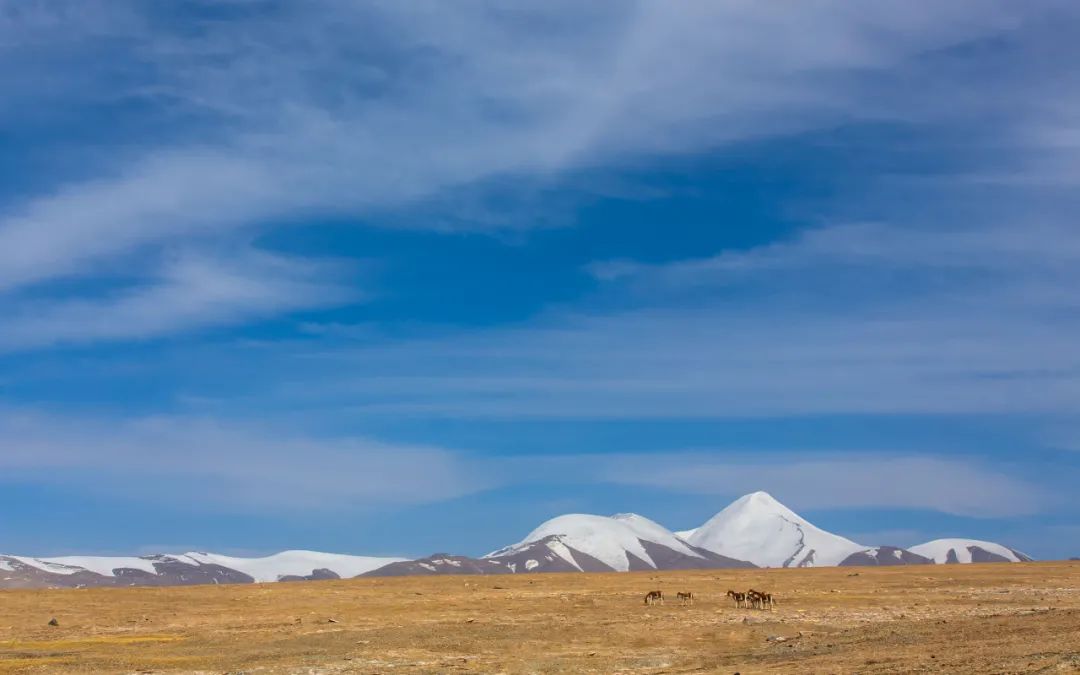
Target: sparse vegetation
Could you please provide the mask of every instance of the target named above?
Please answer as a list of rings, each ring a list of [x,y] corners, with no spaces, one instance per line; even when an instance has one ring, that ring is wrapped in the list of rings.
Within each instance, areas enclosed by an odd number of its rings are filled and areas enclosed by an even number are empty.
[[[1069,672],[1080,666],[1080,566],[1064,563],[867,568],[854,577],[844,568],[585,574],[545,574],[491,577],[409,577],[279,584],[115,589],[0,591],[0,673],[171,672],[254,670],[259,673],[422,672],[816,672]],[[735,608],[726,590],[754,586],[769,588],[778,599],[774,611]],[[677,591],[693,591],[695,604],[642,605],[644,592],[659,588],[674,596]],[[58,627],[45,625],[55,615]]]

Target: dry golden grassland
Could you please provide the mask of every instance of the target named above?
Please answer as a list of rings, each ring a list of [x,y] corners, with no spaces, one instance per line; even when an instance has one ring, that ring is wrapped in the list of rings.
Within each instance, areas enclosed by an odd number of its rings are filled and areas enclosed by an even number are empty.
[[[528,673],[738,673],[1080,672],[1080,562],[956,566],[497,576],[364,579],[340,581],[175,588],[0,591],[0,672],[221,673]],[[774,611],[736,609],[723,593],[750,587],[772,591],[779,599]],[[669,597],[663,606],[644,606],[643,593],[656,587]],[[691,607],[673,601],[677,590],[692,590],[698,598]],[[55,616],[60,626],[46,625]]]

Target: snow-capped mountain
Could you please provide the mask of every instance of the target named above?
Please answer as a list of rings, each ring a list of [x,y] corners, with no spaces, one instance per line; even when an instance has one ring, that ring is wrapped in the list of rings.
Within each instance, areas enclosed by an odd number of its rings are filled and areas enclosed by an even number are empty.
[[[969,539],[940,539],[907,549],[890,546],[867,546],[819,529],[764,492],[754,492],[738,499],[698,528],[674,532],[638,514],[620,514],[613,516],[569,514],[547,520],[519,542],[478,558],[439,553],[420,559],[357,556],[305,551],[287,551],[260,558],[245,558],[202,552],[125,557],[73,556],[39,558],[0,555],[0,588],[160,585],[273,582],[377,576],[469,574],[508,574],[538,572],[590,572],[695,569],[734,567],[797,567],[843,565],[881,565],[1031,561],[1030,556],[996,543]]]
[[[748,560],[761,567],[850,566],[988,562],[1023,562],[1033,560],[1023,553],[996,543],[964,539],[942,539],[906,549],[893,546],[866,546],[820,529],[786,507],[767,493],[758,491],[741,497],[698,528],[678,533],[691,545],[734,558]]]
[[[358,576],[392,563],[404,560],[399,558],[359,556],[300,550],[290,550],[264,557],[252,558],[235,557],[203,552],[190,553],[175,557],[179,560],[188,559],[200,565],[211,564],[233,569],[249,576],[256,582],[262,582],[298,579],[315,575],[324,578],[349,578]]]
[[[354,577],[404,559],[398,558],[355,556],[304,551],[286,551],[274,555],[258,558],[243,558],[201,552],[153,555],[137,557],[71,556],[40,558],[0,555],[0,587],[41,586],[68,587],[90,586],[179,585],[210,583],[242,583],[340,578]]]
[[[796,567],[837,565],[851,555],[869,548],[837,535],[819,529],[783,505],[766,492],[759,491],[743,496],[718,513],[689,536],[688,542],[694,546],[736,559],[747,560],[761,567]]]
[[[619,514],[611,517],[583,514],[569,514],[546,521],[520,542],[488,554],[485,558],[497,560],[520,556],[526,552],[540,554],[526,561],[532,561],[536,571],[558,561],[581,571],[623,571],[657,569],[696,569],[747,566],[745,562],[692,546],[662,526],[637,514]]]
[[[970,539],[939,539],[911,547],[913,553],[926,557],[939,564],[945,564],[991,562],[1028,562],[1034,560],[1025,554],[997,543]]]

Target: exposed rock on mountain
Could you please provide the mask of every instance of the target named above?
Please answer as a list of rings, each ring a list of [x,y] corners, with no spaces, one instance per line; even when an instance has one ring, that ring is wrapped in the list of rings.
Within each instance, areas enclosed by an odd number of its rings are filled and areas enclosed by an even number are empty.
[[[839,563],[839,566],[884,566],[922,564],[933,564],[933,560],[904,549],[890,546],[880,546],[857,552],[849,556]]]

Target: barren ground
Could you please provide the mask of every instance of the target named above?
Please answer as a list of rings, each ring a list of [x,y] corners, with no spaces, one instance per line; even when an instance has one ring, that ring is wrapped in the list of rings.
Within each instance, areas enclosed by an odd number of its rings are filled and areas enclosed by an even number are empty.
[[[830,673],[913,672],[1080,672],[1080,562],[887,568],[867,568],[360,579],[341,581],[175,588],[0,591],[0,672],[410,673],[495,672],[581,673],[792,672]],[[723,592],[749,587],[772,591],[779,598],[775,612],[735,609]],[[670,597],[664,606],[644,607],[642,594],[656,587]],[[694,606],[680,606],[673,597],[677,590],[691,590],[698,596]],[[46,625],[55,616],[60,626]]]

